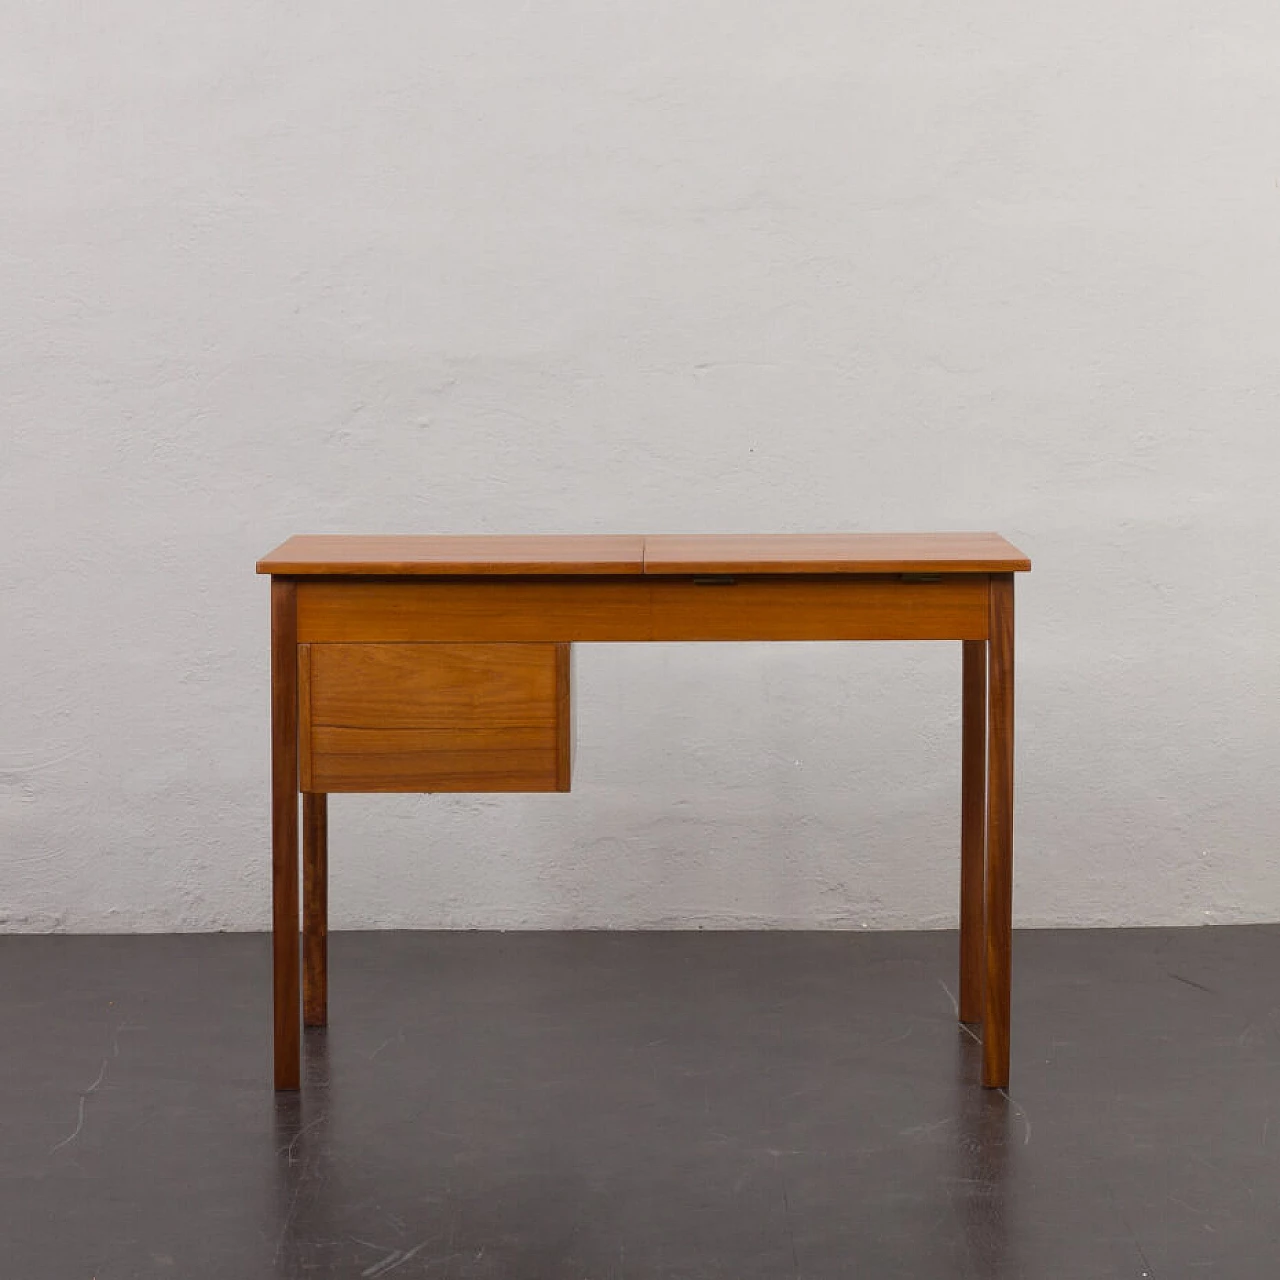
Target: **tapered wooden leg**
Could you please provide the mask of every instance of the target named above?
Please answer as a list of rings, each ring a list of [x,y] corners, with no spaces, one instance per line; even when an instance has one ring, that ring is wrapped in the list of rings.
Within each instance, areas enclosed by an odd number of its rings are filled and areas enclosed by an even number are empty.
[[[300,1083],[299,916],[298,875],[298,745],[296,584],[292,579],[272,577],[272,660],[271,667],[273,817],[272,829],[273,891],[274,1080],[277,1090],[299,1089]]]
[[[303,796],[303,1001],[304,1023],[308,1026],[327,1026],[327,794],[308,793]]]
[[[963,642],[962,705],[962,800],[959,995],[959,1019],[968,1024],[982,1021],[984,948],[983,941],[986,783],[987,643],[980,640]]]
[[[1009,1079],[1013,858],[1014,772],[1014,590],[1012,574],[992,574],[990,580],[987,818],[985,885],[985,952],[983,1085],[993,1088],[1006,1087]]]

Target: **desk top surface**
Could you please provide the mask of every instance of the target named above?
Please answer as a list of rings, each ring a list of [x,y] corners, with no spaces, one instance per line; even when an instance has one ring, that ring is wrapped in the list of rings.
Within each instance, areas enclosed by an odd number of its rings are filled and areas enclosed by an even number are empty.
[[[755,574],[828,574],[1016,572],[1030,570],[1030,561],[1022,552],[996,533],[825,534],[601,536],[311,535],[292,537],[258,562],[257,572],[284,575],[455,576]]]

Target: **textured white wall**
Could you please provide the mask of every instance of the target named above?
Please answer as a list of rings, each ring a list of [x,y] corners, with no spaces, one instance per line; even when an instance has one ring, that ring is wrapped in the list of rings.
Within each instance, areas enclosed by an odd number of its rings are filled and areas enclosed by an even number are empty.
[[[267,589],[252,561],[293,531],[728,531],[998,528],[1036,560],[1020,591],[1018,921],[1031,925],[1280,919],[1280,628],[1277,410],[1280,405],[1280,12],[1270,0],[1080,0],[1068,5],[930,0],[549,0],[28,3],[0,15],[0,639],[0,928],[87,930],[261,928],[268,922]],[[578,769],[570,797],[337,797],[332,805],[335,926],[935,926],[955,919],[959,646],[653,646],[582,647]]]

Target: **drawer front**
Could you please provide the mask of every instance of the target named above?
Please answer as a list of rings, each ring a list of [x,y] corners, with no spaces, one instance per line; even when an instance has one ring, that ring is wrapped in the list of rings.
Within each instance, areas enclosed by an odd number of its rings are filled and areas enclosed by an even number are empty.
[[[445,792],[568,791],[571,726],[568,644],[547,643],[314,643],[299,645],[300,760],[301,790],[319,792]]]

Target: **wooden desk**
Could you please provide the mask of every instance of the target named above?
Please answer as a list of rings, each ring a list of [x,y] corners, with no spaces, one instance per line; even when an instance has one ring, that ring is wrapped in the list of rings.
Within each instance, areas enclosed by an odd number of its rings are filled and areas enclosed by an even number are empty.
[[[962,534],[594,537],[294,537],[257,563],[258,572],[271,574],[275,1085],[296,1090],[300,1081],[298,793],[302,792],[302,1014],[307,1026],[327,1023],[327,794],[331,792],[569,791],[571,778],[574,641],[949,640],[963,642],[959,1018],[984,1026],[982,1084],[1000,1088],[1008,1083],[1011,957],[1014,683],[1014,573],[1031,568],[1024,555],[995,533]]]

